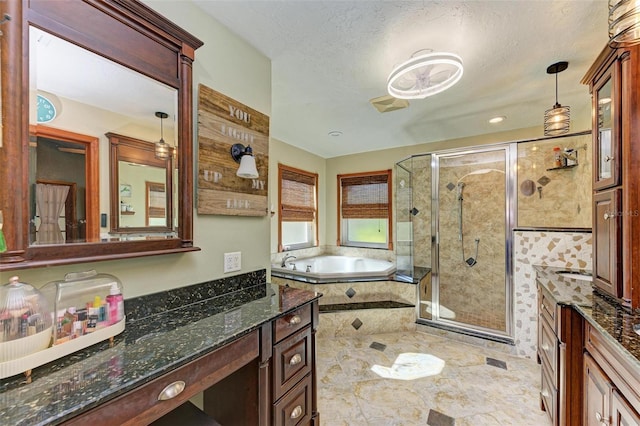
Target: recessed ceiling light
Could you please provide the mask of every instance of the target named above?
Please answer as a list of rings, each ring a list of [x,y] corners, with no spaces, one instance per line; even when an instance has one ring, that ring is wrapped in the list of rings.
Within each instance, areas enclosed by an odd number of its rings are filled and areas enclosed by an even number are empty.
[[[337,131],[336,130],[328,132],[328,135],[332,137],[338,137],[342,135],[343,133],[341,131]]]
[[[504,116],[497,116],[490,119],[489,118],[489,123],[494,124],[499,123],[505,120],[507,118]]]

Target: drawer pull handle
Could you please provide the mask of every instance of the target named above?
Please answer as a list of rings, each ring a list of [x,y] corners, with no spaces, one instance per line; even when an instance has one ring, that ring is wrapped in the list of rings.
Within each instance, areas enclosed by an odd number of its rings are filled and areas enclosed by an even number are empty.
[[[293,410],[290,416],[291,419],[296,419],[302,415],[303,411],[302,407],[299,405],[293,409]]]
[[[301,323],[301,317],[298,315],[293,315],[289,320],[289,324],[292,325],[296,325]]]
[[[606,212],[605,211],[603,218],[604,216],[604,220],[607,220],[611,218],[613,216],[608,214],[610,213]]]
[[[605,156],[604,160],[606,161],[604,162],[609,162],[613,160],[615,158],[612,156],[607,156],[609,155]]]
[[[185,381],[176,381],[166,386],[160,393],[157,400],[168,400],[173,398],[180,394],[184,390],[185,386]]]
[[[299,364],[301,361],[302,363],[302,357],[300,354],[296,354],[290,359],[289,364],[292,366]]]

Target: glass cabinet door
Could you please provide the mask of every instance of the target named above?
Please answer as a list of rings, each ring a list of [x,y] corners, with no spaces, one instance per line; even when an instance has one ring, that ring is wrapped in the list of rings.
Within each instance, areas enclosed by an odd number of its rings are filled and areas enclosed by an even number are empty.
[[[613,62],[608,72],[604,74],[594,86],[594,95],[593,104],[594,112],[594,156],[594,189],[597,190],[618,185],[619,181],[619,135],[620,129],[617,120],[618,114],[617,97],[614,91],[616,82],[615,74],[617,63]]]

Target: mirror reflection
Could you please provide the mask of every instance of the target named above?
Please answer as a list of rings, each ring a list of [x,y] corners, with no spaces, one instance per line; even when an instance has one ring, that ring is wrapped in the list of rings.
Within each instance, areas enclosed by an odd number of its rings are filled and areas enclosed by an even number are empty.
[[[111,232],[116,233],[139,233],[145,230],[168,233],[172,233],[172,218],[175,214],[171,197],[167,196],[169,188],[173,188],[173,181],[174,177],[172,171],[175,152],[171,147],[166,159],[158,159],[156,155],[156,144],[109,132],[108,136],[111,144],[111,182],[112,206],[111,213],[112,217]]]
[[[114,133],[147,142],[151,146],[162,137],[174,153],[177,143],[177,90],[39,29],[30,26],[29,74],[30,78],[29,118],[30,128],[29,172],[30,204],[30,245],[107,241],[119,238],[125,228],[140,234],[171,233],[176,225],[171,209],[177,205],[177,171],[173,170],[173,157],[155,165],[125,161],[127,167],[110,166],[110,145],[107,133]],[[162,134],[155,111],[167,111],[163,125]],[[121,197],[120,187],[131,186],[130,198]],[[116,185],[112,185],[114,169],[122,178]],[[129,168],[145,172],[137,174],[125,170]]]

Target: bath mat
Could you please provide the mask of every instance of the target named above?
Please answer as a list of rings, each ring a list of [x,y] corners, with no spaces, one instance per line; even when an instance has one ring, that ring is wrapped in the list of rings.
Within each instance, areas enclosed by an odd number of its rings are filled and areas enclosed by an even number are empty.
[[[429,354],[415,353],[401,353],[396,359],[391,367],[386,367],[378,365],[372,365],[371,370],[383,378],[389,378],[403,380],[411,380],[434,375],[439,374],[445,366],[445,361]]]

